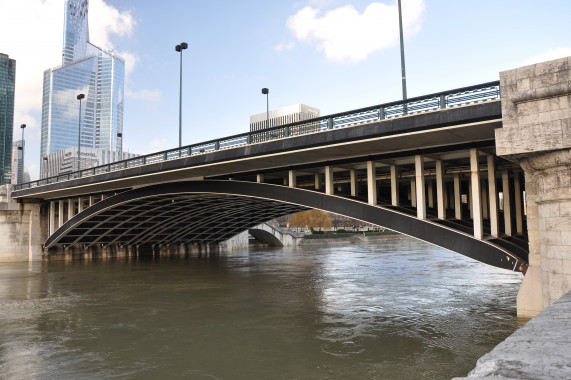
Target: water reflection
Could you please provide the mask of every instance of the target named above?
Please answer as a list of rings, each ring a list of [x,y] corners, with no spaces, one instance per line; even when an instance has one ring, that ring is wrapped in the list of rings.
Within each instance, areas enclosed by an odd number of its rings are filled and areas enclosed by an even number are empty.
[[[475,360],[516,329],[515,297],[522,275],[499,270],[417,241],[407,239],[363,244],[241,251],[225,255],[151,261],[57,262],[26,264],[7,264],[0,266],[0,378],[15,378],[184,378],[250,379],[256,378],[299,379],[445,378],[466,374],[474,365]]]

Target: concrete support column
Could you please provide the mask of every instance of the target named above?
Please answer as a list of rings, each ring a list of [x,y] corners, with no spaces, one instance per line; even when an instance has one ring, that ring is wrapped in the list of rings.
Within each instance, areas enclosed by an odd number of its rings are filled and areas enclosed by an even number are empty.
[[[481,185],[481,195],[482,207],[482,211],[483,219],[486,220],[489,218],[488,213],[488,201],[487,186],[486,188],[485,183]]]
[[[50,201],[49,206],[49,235],[50,235],[54,233],[56,228],[55,225],[56,221],[55,220],[55,201]]]
[[[420,155],[415,155],[415,167],[416,189],[417,216],[419,219],[426,220],[426,208],[425,189],[424,166],[424,158]]]
[[[398,169],[395,164],[390,166],[391,186],[391,203],[394,207],[399,205],[399,188]]]
[[[295,170],[289,170],[288,177],[288,181],[289,187],[293,188],[297,187],[296,180],[296,174]]]
[[[473,213],[472,196],[472,188],[471,183],[469,187],[468,198],[468,203],[469,213],[470,219],[473,219]]]
[[[334,193],[334,178],[333,167],[331,166],[326,166],[325,169],[325,180],[326,194],[329,195],[333,195]]]
[[[460,176],[459,174],[455,174],[453,178],[454,184],[454,200],[455,218],[458,219],[462,219],[462,212],[461,191],[461,185]]]
[[[60,199],[58,202],[59,213],[58,214],[58,228],[62,226],[64,223],[64,201]]]
[[[68,208],[68,220],[70,220],[74,215],[74,200],[71,198],[67,200]]]
[[[523,215],[522,202],[522,194],[520,180],[520,176],[518,172],[514,172],[514,197],[516,224],[516,234],[523,234],[523,224],[522,219]]]
[[[507,170],[502,170],[502,183],[503,201],[504,223],[505,235],[512,236],[511,206],[509,179],[509,174]]]
[[[264,175],[262,174],[257,174],[257,180],[256,178],[257,183],[263,183],[264,181]]]
[[[412,177],[410,184],[410,195],[411,205],[412,207],[416,207],[417,206],[416,193],[416,180],[413,178]]]
[[[320,191],[322,187],[322,181],[321,174],[317,173],[319,174],[315,174],[315,189]]]
[[[428,180],[427,187],[427,193],[428,207],[430,208],[434,208],[434,204],[433,185],[432,180]]]
[[[471,182],[472,196],[473,222],[474,230],[474,237],[481,240],[483,237],[483,217],[482,212],[481,189],[480,179],[479,158],[478,150],[473,147],[470,151]]]
[[[499,236],[499,220],[498,199],[498,195],[496,183],[496,178],[495,161],[493,155],[487,155],[488,177],[488,182],[489,204],[489,216],[491,228],[491,234],[494,238]]]
[[[445,195],[444,172],[444,168],[442,160],[436,160],[436,176],[437,194],[437,198],[438,218],[443,220],[446,219],[446,206],[445,201],[446,197]]]
[[[94,202],[94,198],[91,194],[89,197],[89,207],[93,206]]]
[[[81,213],[83,210],[83,200],[80,196],[77,200],[78,204],[78,213]]]
[[[366,166],[367,164],[367,180],[368,200],[369,205],[377,205],[377,197],[376,170],[375,161],[367,161]]]
[[[351,196],[356,197],[358,196],[358,188],[356,171],[355,169],[351,169],[350,172],[350,180],[351,192]]]

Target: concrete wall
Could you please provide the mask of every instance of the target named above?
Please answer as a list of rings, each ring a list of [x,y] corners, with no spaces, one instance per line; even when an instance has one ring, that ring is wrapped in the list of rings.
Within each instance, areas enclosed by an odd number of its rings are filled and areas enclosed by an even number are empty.
[[[0,262],[10,262],[42,260],[42,246],[47,236],[47,219],[46,210],[42,208],[40,203],[31,202],[21,203],[14,201],[11,197],[11,185],[0,186]]]
[[[533,316],[554,302],[571,289],[571,97],[571,56],[500,73],[502,105],[503,128],[496,130],[496,145],[497,155],[519,163],[525,172],[525,185],[527,208],[527,220],[530,249],[529,267],[518,295],[518,314],[522,316]]]

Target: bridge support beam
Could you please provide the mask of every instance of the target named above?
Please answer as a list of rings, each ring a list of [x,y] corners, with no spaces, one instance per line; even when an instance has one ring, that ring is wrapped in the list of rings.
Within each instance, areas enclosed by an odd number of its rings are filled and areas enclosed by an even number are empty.
[[[331,166],[326,166],[325,169],[325,180],[326,194],[329,195],[333,195],[334,193],[334,176],[333,167]]]
[[[522,220],[523,216],[522,207],[522,195],[520,181],[520,173],[516,172],[514,175],[514,200],[516,224],[516,234],[523,234],[523,224]]]
[[[295,170],[289,170],[288,177],[288,185],[293,188],[297,187],[296,177],[296,173]]]
[[[366,165],[367,169],[367,179],[368,201],[369,205],[377,205],[377,190],[376,177],[377,179],[375,161],[367,161]]]
[[[473,148],[470,151],[471,181],[472,199],[471,198],[473,214],[474,237],[481,240],[483,237],[483,216],[482,211],[481,188],[480,180],[479,157],[477,149]]]
[[[504,222],[504,233],[508,236],[512,236],[512,228],[511,209],[512,205],[511,204],[510,187],[509,174],[508,170],[502,170],[502,188],[503,200]]]
[[[420,155],[415,155],[415,166],[416,188],[416,201],[417,215],[418,219],[425,220],[426,218],[426,205],[425,188],[424,165],[424,158]]]
[[[314,180],[315,190],[321,191],[322,185],[322,180],[321,175],[322,174],[318,173],[316,175],[315,173]]]
[[[527,231],[529,239],[529,266],[517,298],[518,315],[533,316],[571,289],[571,132],[571,116],[569,79],[571,75],[571,56],[500,73],[500,86],[502,101],[503,128],[495,129],[497,155],[520,164],[525,174],[525,186],[527,221]]]
[[[399,206],[399,188],[398,169],[395,164],[390,166],[391,188],[391,204],[394,206]]]
[[[454,178],[454,202],[455,218],[460,220],[461,218],[462,220],[462,212],[461,191],[461,182],[460,175],[455,173]]]
[[[351,196],[356,197],[358,196],[358,187],[356,170],[354,169],[350,169],[350,184]]]
[[[444,166],[442,160],[436,160],[436,176],[437,198],[437,204],[438,218],[442,220],[446,219],[445,191],[444,174]]]
[[[498,215],[499,217],[498,202],[496,180],[495,160],[493,155],[487,155],[488,181],[489,205],[489,217],[491,229],[491,236],[495,237],[499,237],[499,222]]]

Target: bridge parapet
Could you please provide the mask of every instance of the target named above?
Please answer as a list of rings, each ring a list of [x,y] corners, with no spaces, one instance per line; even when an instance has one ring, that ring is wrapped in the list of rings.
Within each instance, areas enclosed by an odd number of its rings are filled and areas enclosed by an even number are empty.
[[[496,130],[496,143],[497,155],[519,163],[524,170],[525,176],[529,246],[529,268],[518,296],[518,314],[532,316],[551,304],[571,289],[571,81],[571,57],[568,57],[503,72],[499,75],[502,101],[503,128]]]

